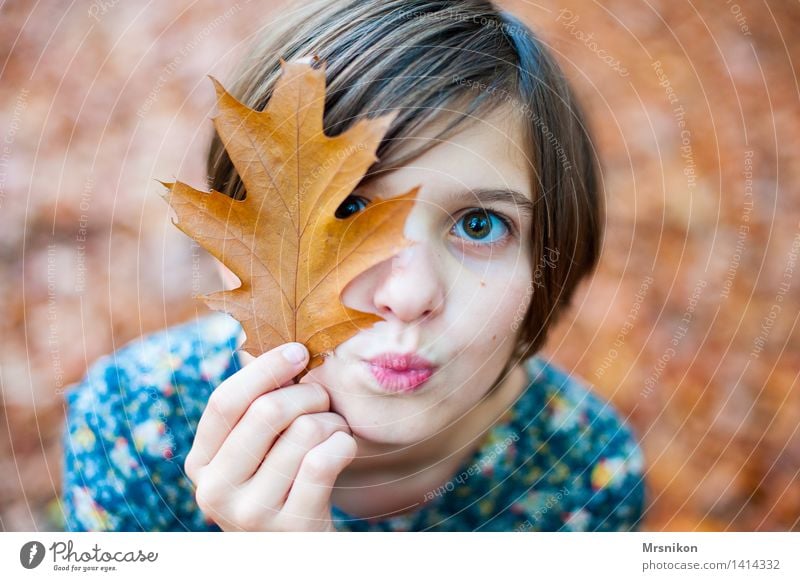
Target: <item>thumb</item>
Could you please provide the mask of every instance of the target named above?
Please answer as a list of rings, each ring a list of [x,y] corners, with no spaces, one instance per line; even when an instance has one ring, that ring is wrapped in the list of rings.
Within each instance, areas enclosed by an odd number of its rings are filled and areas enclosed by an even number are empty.
[[[239,350],[236,352],[243,367],[251,363],[256,359],[247,352],[242,350]]]
[[[242,367],[249,365],[259,358],[265,358],[271,361],[275,356],[279,357],[279,362],[285,366],[285,354],[287,346],[293,346],[296,352],[299,346],[304,355],[303,360],[308,359],[308,349],[302,343],[292,342],[280,345],[269,351],[266,351],[258,357],[254,357],[247,352],[241,349],[237,351]],[[283,387],[297,383],[297,376],[292,376],[278,386]],[[291,363],[295,368],[298,365],[292,361]]]

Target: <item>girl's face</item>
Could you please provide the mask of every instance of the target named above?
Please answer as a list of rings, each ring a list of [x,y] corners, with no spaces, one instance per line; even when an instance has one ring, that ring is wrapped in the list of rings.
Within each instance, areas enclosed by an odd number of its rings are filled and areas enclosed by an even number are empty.
[[[408,165],[378,176],[356,190],[345,203],[348,214],[362,210],[371,199],[395,197],[420,184],[417,199],[405,223],[404,236],[416,243],[359,275],[346,286],[341,297],[344,305],[360,311],[374,313],[386,319],[362,330],[338,346],[322,365],[309,372],[306,380],[318,381],[329,388],[332,410],[344,417],[357,437],[387,444],[409,444],[436,434],[469,411],[494,382],[513,351],[516,335],[511,326],[525,314],[531,298],[530,215],[532,176],[526,155],[521,123],[512,110],[496,110],[492,117],[473,124],[448,141],[439,143]],[[381,387],[366,361],[384,353],[419,354],[437,366],[433,374],[417,390],[393,393]],[[489,201],[478,197],[481,190],[503,192]],[[516,200],[506,190],[515,190],[521,198]]]
[[[421,186],[405,225],[404,236],[416,243],[361,274],[346,286],[341,297],[344,305],[360,311],[374,313],[385,319],[361,331],[337,347],[324,363],[307,374],[302,381],[317,381],[329,389],[332,410],[345,418],[356,437],[385,444],[411,444],[437,434],[470,410],[494,383],[511,354],[515,343],[514,321],[521,322],[531,298],[532,279],[530,249],[532,175],[525,151],[521,121],[511,109],[500,108],[484,120],[478,120],[447,141],[441,142],[408,165],[378,176],[356,190],[344,204],[348,213],[358,212],[376,196],[387,199]],[[422,385],[411,391],[392,392],[381,386],[367,361],[384,353],[419,354],[437,367]],[[481,191],[493,191],[492,199],[480,198]],[[517,191],[517,200],[507,191]]]

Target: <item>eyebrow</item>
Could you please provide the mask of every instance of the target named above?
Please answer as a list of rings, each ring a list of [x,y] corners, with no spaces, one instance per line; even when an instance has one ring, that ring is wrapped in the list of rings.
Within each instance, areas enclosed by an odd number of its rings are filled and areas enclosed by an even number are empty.
[[[533,201],[526,195],[514,189],[498,188],[477,188],[475,189],[459,189],[448,192],[446,196],[448,200],[464,199],[475,200],[485,203],[498,202],[515,206],[519,211],[521,215],[532,218],[534,206]]]

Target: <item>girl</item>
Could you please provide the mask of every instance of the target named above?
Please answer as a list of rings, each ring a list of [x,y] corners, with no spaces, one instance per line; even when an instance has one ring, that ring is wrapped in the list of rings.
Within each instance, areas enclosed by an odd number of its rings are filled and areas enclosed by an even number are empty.
[[[636,530],[644,508],[643,458],[633,433],[608,403],[538,354],[550,328],[569,304],[578,283],[596,267],[602,238],[603,206],[585,120],[558,66],[537,37],[521,21],[484,0],[339,0],[313,4],[264,34],[235,75],[229,92],[254,109],[264,109],[280,71],[279,59],[311,59],[326,66],[325,132],[336,136],[362,117],[399,112],[377,152],[378,160],[336,213],[345,217],[362,210],[375,196],[390,197],[422,185],[403,232],[414,244],[351,280],[340,297],[347,306],[380,315],[383,320],[339,345],[330,357],[295,384],[291,381],[307,362],[308,353],[300,343],[285,344],[255,358],[236,349],[245,341],[239,322],[220,312],[142,338],[97,361],[68,394],[62,498],[66,530],[347,530],[530,531],[534,530]],[[211,188],[239,199],[244,196],[242,181],[216,136],[207,157]],[[226,284],[236,287],[235,277],[221,268]]]

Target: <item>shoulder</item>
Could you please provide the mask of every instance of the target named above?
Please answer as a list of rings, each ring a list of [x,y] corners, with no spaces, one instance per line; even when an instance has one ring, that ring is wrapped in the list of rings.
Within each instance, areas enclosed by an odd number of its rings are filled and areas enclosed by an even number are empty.
[[[531,381],[525,400],[527,421],[525,431],[536,458],[536,465],[541,479],[538,488],[552,495],[558,493],[559,502],[554,504],[550,522],[561,530],[633,530],[638,526],[644,507],[643,455],[635,431],[610,402],[596,392],[582,379],[568,373],[558,365],[539,355],[526,360],[526,367]]]
[[[187,484],[182,471],[182,460],[190,447],[195,429],[211,391],[228,375],[234,372],[237,362],[234,356],[239,329],[238,322],[223,313],[213,314],[145,335],[94,361],[80,381],[65,391],[66,415],[62,438],[64,448],[62,490],[66,525],[71,530],[157,530],[176,520],[177,514],[166,508],[178,503]]]
[[[119,424],[124,422],[135,438],[140,451],[152,454],[151,446],[154,434],[163,431],[162,423],[178,415],[190,420],[202,410],[210,393],[222,379],[234,371],[237,364],[234,354],[239,327],[238,322],[226,315],[215,313],[197,319],[144,335],[124,345],[111,354],[99,358],[89,368],[81,381],[67,389],[65,396],[69,418],[91,413],[100,432],[118,433],[123,430]]]

